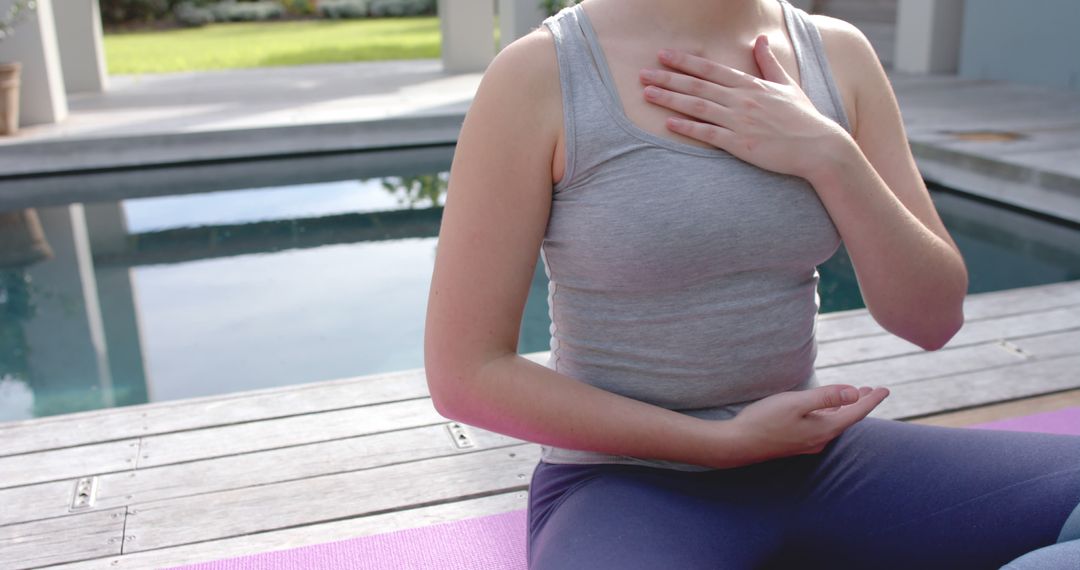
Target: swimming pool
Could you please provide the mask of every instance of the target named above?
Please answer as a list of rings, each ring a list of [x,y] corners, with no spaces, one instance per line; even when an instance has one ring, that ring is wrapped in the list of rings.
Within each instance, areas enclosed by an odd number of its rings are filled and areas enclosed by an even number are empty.
[[[34,205],[54,258],[26,266],[0,268],[0,422],[101,408],[249,390],[421,367],[424,313],[453,146],[419,149],[92,173],[0,184],[4,210]],[[932,188],[932,195],[943,219],[966,257],[973,293],[1080,279],[1080,229]],[[820,269],[822,312],[863,307],[850,262],[842,249]],[[538,261],[523,319],[518,350],[524,353],[547,350],[549,340],[545,275]]]

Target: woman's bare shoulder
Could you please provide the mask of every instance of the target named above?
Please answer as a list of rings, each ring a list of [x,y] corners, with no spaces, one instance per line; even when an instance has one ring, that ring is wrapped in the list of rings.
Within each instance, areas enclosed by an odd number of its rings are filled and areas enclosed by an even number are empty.
[[[546,119],[544,124],[553,124],[552,132],[557,132],[557,127],[561,125],[561,94],[558,63],[554,39],[545,26],[540,26],[501,49],[485,72],[485,79],[499,88],[507,95],[515,97],[523,107],[523,111],[542,114]]]
[[[542,132],[522,133],[522,142],[539,148],[538,153],[549,158],[553,181],[560,179],[564,167],[562,157],[563,115],[559,65],[553,35],[542,25],[503,48],[489,65],[477,93],[478,98],[483,90],[485,96],[493,96],[502,100],[502,105],[513,108],[515,113]]]
[[[876,89],[880,87],[880,80],[885,74],[879,59],[872,45],[863,32],[853,24],[844,20],[820,14],[814,14],[809,17],[820,32],[830,66],[845,104],[846,111],[854,132],[858,123],[857,110],[857,101],[869,89]]]

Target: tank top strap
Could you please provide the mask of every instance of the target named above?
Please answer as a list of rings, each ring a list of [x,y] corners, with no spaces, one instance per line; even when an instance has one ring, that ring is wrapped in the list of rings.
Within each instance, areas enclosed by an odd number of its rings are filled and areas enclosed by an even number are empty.
[[[798,63],[801,83],[804,91],[820,110],[850,132],[851,128],[841,97],[830,67],[819,30],[806,12],[800,8],[791,4],[786,0],[778,0],[781,4]]]
[[[542,23],[553,36],[558,65],[564,124],[565,167],[563,177],[553,188],[553,195],[559,196],[612,157],[642,146],[657,145],[678,149],[684,153],[707,156],[727,154],[689,145],[675,146],[667,139],[642,131],[629,123],[618,104],[619,98],[606,61],[589,22],[580,4],[573,4],[544,19]],[[777,0],[782,6],[786,27],[793,43],[803,89],[818,109],[847,130],[851,130],[839,93],[831,73],[819,32],[807,13],[785,0]]]
[[[578,15],[578,5],[572,5],[545,19],[541,24],[548,28],[553,36],[558,64],[563,110],[565,146],[565,173],[559,183],[554,186],[554,192],[559,193],[568,186],[575,177],[575,172],[581,169],[579,149],[596,149],[611,144],[602,130],[594,128],[599,120],[601,124],[610,118],[611,111],[605,107],[608,95]]]

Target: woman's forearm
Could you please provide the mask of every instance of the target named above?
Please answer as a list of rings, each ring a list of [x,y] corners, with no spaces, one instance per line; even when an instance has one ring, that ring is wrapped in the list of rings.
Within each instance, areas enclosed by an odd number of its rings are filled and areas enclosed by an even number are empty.
[[[739,443],[728,422],[704,420],[603,390],[576,380],[515,354],[508,354],[490,361],[469,379],[443,378],[437,383],[455,394],[442,397],[432,394],[441,414],[451,419],[528,441],[551,446],[680,462],[719,468],[734,467],[743,464]]]
[[[807,180],[813,185],[839,232],[852,261],[868,309],[886,329],[927,349],[939,349],[963,324],[962,304],[967,288],[967,274],[961,254],[950,244],[934,233],[909,211],[890,189],[851,137],[836,137],[830,156]]]

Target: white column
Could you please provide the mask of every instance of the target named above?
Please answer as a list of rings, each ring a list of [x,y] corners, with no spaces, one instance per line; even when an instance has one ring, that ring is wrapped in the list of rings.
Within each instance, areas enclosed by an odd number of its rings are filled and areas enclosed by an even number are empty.
[[[98,0],[58,0],[62,3],[63,9],[54,14],[65,86],[68,93],[83,92],[103,92],[107,85],[107,69],[104,55],[103,36]]]
[[[927,74],[938,73],[957,73],[963,26],[964,0],[899,0],[897,12],[896,47],[894,62],[895,69],[906,72]]]
[[[125,405],[153,401],[153,396],[146,372],[142,349],[143,342],[133,279],[133,269],[123,264],[106,264],[94,265],[103,330],[108,349],[108,362],[115,389],[122,391],[118,404]],[[123,204],[119,202],[96,202],[84,204],[84,211],[88,238],[93,255],[122,254],[128,252],[128,232]]]
[[[51,0],[37,0],[37,10],[15,28],[13,36],[0,43],[0,61],[16,61],[21,63],[20,110],[20,125],[27,125],[58,122],[66,118],[68,110],[55,29]],[[0,0],[0,11],[6,12],[12,4],[12,0]]]
[[[504,48],[511,43],[527,34],[539,26],[547,15],[541,7],[539,0],[499,0],[498,6],[500,33],[500,49]]]
[[[95,275],[83,208],[80,203],[67,206],[45,207],[38,210],[44,233],[54,254],[52,259],[30,266],[26,270],[33,284],[34,317],[25,323],[23,329],[27,344],[31,348],[28,358],[28,367],[32,385],[44,392],[66,390],[71,393],[57,395],[70,398],[96,385],[101,400],[87,403],[90,407],[113,406],[112,379]],[[75,402],[68,404],[76,408],[64,411],[79,411],[83,405]],[[52,404],[63,409],[63,401]]]
[[[494,24],[494,0],[438,0],[437,8],[440,20],[443,68],[447,73],[483,72],[495,55]]]

